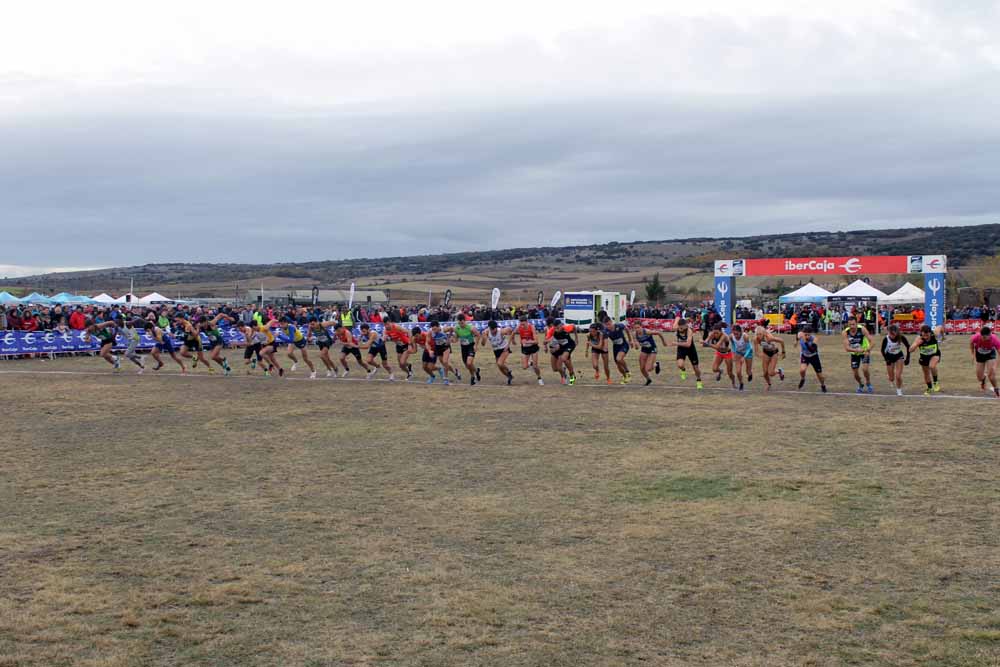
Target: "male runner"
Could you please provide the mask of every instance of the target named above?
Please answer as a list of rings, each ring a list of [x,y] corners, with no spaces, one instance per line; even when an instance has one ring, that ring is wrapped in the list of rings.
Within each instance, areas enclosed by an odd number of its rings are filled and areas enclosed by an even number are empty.
[[[538,359],[539,349],[539,333],[531,322],[528,321],[527,315],[523,315],[519,318],[519,322],[513,336],[520,339],[523,369],[533,368],[537,381],[538,385],[544,385],[540,370]]]
[[[818,347],[811,325],[804,324],[796,335],[800,350],[800,365],[799,369],[800,379],[797,389],[802,389],[805,383],[806,373],[809,367],[812,367],[820,383],[822,392],[827,393]]]
[[[371,367],[366,379],[370,379],[375,376],[380,365],[388,373],[390,381],[396,381],[391,367],[387,362],[387,351],[385,342],[381,335],[367,323],[360,324],[360,348],[368,351],[366,362]],[[376,361],[377,357],[381,359],[380,364]]]
[[[479,332],[466,322],[466,318],[464,314],[459,314],[456,319],[457,321],[456,325],[452,330],[455,339],[459,344],[463,363],[470,373],[470,385],[475,385],[477,380],[481,379],[480,369],[476,366],[475,362],[476,344],[480,342],[480,336]]]
[[[675,336],[676,340],[673,344],[677,347],[676,361],[682,381],[686,380],[687,374],[685,361],[690,360],[696,377],[696,386],[699,390],[704,389],[699,364],[699,359],[693,336],[687,319],[678,316],[674,321]]]
[[[941,358],[941,350],[936,333],[929,325],[923,324],[917,338],[910,347],[910,352],[919,351],[918,362],[921,367],[926,387],[923,395],[927,396],[940,391],[940,385],[938,379],[938,368]]]
[[[881,344],[881,352],[886,364],[887,374],[890,384],[894,386],[898,397],[903,395],[903,367],[910,364],[910,346],[908,340],[901,334],[898,324],[891,324]]]
[[[858,385],[856,393],[873,393],[870,374],[870,351],[872,346],[869,332],[866,328],[859,326],[856,316],[850,316],[848,320],[848,324],[842,333],[844,349],[850,353],[850,362],[853,375]],[[863,373],[864,381],[862,381],[861,373]]]
[[[487,329],[483,333],[481,340],[482,345],[489,343],[495,356],[497,368],[506,379],[507,385],[511,385],[513,381],[513,376],[512,372],[507,365],[507,360],[510,353],[510,343],[513,336],[513,332],[510,328],[506,327],[501,328],[495,320],[490,320],[487,325]]]
[[[983,326],[979,332],[970,338],[970,350],[976,369],[977,378],[980,382],[981,389],[985,390],[987,378],[993,389],[994,395],[1000,398],[1000,389],[997,384],[996,371],[998,361],[997,352],[1000,348],[1000,339],[994,334],[990,326]]]

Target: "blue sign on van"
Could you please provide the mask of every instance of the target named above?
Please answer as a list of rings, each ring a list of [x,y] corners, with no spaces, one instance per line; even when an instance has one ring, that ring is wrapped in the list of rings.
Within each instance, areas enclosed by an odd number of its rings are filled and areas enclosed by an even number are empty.
[[[593,308],[594,302],[594,295],[590,294],[566,294],[564,298],[564,306],[568,308],[570,307],[579,308]]]

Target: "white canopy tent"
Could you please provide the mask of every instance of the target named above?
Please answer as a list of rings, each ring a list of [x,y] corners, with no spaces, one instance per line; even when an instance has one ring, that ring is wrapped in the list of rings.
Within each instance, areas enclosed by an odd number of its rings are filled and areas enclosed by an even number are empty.
[[[131,293],[126,293],[109,303],[120,304],[133,304],[138,301],[137,297]]]
[[[916,304],[925,304],[925,292],[911,283],[907,282],[884,299],[880,299],[878,302],[889,305]]]
[[[875,300],[882,302],[887,296],[884,292],[873,287],[862,280],[858,279],[846,287],[838,291],[831,296],[843,299]]]
[[[779,297],[779,303],[822,303],[833,294],[825,289],[810,282],[795,290],[785,295]]]
[[[114,303],[117,301],[112,297],[106,293],[102,293],[92,298],[93,301],[104,304]]]
[[[154,292],[143,297],[134,303],[141,305],[150,305],[162,303],[172,303],[174,300],[164,296],[156,292]]]

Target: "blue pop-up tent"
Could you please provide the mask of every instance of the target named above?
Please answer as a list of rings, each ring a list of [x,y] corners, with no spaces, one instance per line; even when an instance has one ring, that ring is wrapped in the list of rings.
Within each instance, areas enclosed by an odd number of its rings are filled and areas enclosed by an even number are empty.
[[[53,305],[55,302],[49,297],[37,293],[33,293],[21,299],[21,303],[40,305]]]
[[[5,291],[0,292],[0,305],[14,305],[22,303],[22,300],[15,297],[9,293]]]

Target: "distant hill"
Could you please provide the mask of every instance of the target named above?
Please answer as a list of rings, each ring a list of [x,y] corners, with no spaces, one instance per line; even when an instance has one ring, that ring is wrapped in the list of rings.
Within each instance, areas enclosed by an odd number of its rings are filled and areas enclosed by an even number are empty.
[[[530,248],[384,258],[367,258],[279,264],[206,264],[166,263],[25,277],[3,281],[4,287],[93,294],[99,292],[122,293],[134,278],[138,291],[156,291],[189,297],[232,296],[233,292],[259,288],[261,281],[267,289],[342,287],[355,280],[360,286],[390,289],[396,301],[451,287],[457,298],[475,298],[495,285],[526,298],[537,290],[604,288],[635,289],[654,272],[659,272],[674,293],[692,293],[702,290],[713,260],[726,257],[761,257],[862,255],[947,254],[950,266],[957,269],[974,260],[1000,253],[1000,223],[991,225],[783,234],[726,239],[694,238],[672,240],[611,243],[598,245]],[[768,281],[754,281],[765,287]]]

